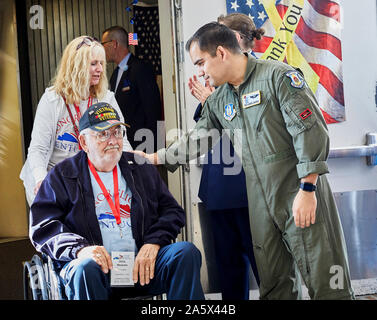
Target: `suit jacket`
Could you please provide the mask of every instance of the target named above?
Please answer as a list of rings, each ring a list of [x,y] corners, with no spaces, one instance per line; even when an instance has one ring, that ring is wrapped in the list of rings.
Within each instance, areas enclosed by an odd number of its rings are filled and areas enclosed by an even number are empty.
[[[248,202],[246,188],[246,180],[244,171],[240,160],[235,154],[233,146],[228,137],[224,135],[206,156],[205,163],[202,168],[202,172],[198,195],[205,205],[207,210],[212,211],[218,210],[233,209],[248,207]],[[234,158],[234,163],[230,164],[225,164],[223,157],[222,146],[227,143],[230,143],[230,148],[229,152],[231,157]],[[236,168],[239,170],[239,174],[233,175],[224,175],[224,168]],[[194,119],[196,122],[200,119],[202,107],[199,103],[194,115]],[[218,164],[212,159],[220,160]]]
[[[147,150],[148,153],[157,151],[157,121],[162,119],[162,115],[160,93],[155,79],[155,75],[150,64],[139,59],[131,54],[128,63],[128,69],[124,71],[120,80],[119,84],[115,93],[115,97],[126,121],[130,126],[127,130],[127,137],[134,150],[143,141],[135,141],[135,134],[137,130],[144,128],[151,130],[153,134],[153,140],[154,144],[153,149]],[[115,70],[110,79],[111,92],[115,90],[116,81],[118,72]]]

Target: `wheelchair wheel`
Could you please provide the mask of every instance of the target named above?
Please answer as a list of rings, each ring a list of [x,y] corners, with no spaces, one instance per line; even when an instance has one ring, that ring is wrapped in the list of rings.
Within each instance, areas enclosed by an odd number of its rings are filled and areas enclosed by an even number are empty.
[[[47,282],[49,285],[50,299],[53,300],[65,300],[65,296],[63,292],[62,285],[55,269],[55,267],[52,260],[49,256],[45,256],[47,257],[47,262],[45,265],[47,266],[48,272],[47,271],[48,277]]]
[[[24,293],[24,299],[29,301],[32,297],[32,300],[49,300],[49,293],[45,273],[46,272],[42,261],[38,255],[34,255],[31,260],[32,261],[27,261],[23,263],[23,271]]]

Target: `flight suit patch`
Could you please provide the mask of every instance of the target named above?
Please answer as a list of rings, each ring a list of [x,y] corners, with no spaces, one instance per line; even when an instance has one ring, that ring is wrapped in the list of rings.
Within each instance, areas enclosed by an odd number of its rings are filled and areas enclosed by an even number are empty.
[[[252,106],[257,105],[261,103],[261,95],[260,90],[259,90],[246,94],[242,95],[242,102],[243,108],[247,108]]]
[[[224,118],[229,121],[231,121],[235,116],[236,115],[236,111],[233,104],[230,103],[230,104],[225,105],[224,110]]]
[[[290,71],[286,73],[286,77],[287,76],[291,79],[291,83],[290,83],[292,87],[297,88],[302,88],[304,85],[305,84],[303,76],[298,72],[296,71]]]
[[[312,113],[310,109],[307,108],[307,109],[300,114],[300,117],[304,120],[308,118]]]

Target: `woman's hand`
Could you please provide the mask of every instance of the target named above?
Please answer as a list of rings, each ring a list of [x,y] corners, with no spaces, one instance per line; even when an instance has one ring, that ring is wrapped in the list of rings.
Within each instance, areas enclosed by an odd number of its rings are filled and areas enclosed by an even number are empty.
[[[198,100],[199,100],[203,106],[205,102],[208,97],[212,94],[215,89],[213,86],[212,88],[207,80],[204,87],[200,81],[199,81],[195,75],[194,74],[193,78],[189,78],[189,80],[188,84],[191,94]]]

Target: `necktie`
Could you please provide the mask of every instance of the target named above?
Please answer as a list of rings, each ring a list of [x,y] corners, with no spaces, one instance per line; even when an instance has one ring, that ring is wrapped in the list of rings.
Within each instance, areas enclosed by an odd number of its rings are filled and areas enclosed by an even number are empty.
[[[115,91],[116,83],[119,70],[119,66],[117,66],[114,71],[112,75],[110,81],[111,89],[114,93]]]
[[[123,73],[123,69],[120,69],[118,65],[117,70],[117,75],[115,87],[114,92],[116,92],[121,78]]]

